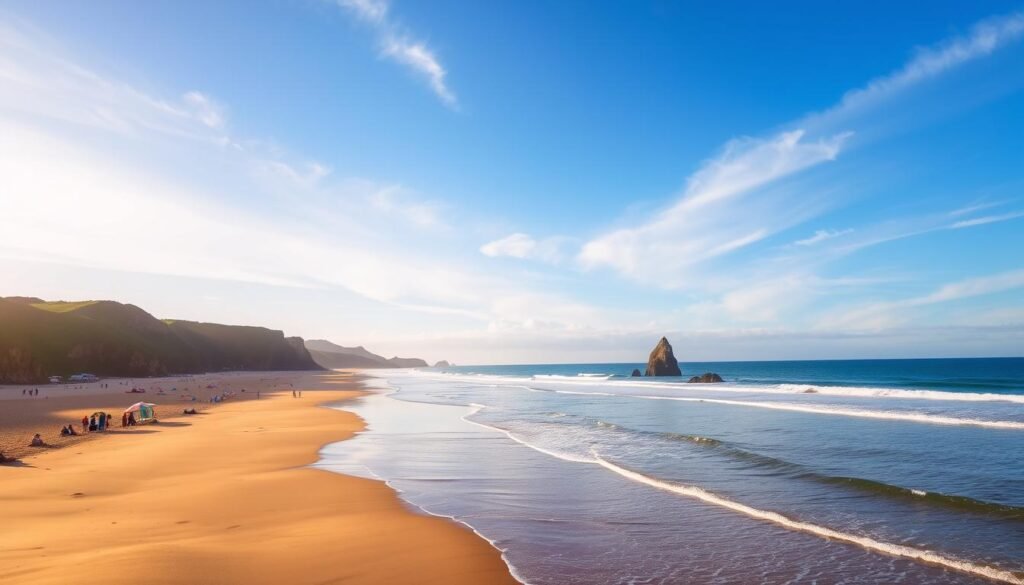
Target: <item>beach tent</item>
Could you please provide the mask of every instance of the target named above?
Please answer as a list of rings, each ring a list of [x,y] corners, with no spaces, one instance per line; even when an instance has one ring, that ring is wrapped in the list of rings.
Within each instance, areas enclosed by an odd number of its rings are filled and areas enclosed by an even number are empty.
[[[157,405],[150,403],[138,402],[125,409],[124,413],[136,412],[135,419],[140,423],[155,421],[156,420],[154,408]]]

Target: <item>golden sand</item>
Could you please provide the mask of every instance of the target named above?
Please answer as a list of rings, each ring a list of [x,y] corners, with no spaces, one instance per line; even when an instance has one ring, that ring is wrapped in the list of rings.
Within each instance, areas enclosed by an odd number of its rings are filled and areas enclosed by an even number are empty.
[[[216,584],[310,584],[345,583],[488,584],[515,583],[496,549],[459,524],[411,512],[382,482],[350,477],[308,467],[323,444],[348,438],[364,427],[354,414],[317,406],[359,395],[352,374],[304,374],[292,378],[304,397],[293,399],[290,390],[257,399],[233,400],[192,417],[162,418],[162,422],[24,456],[22,466],[0,466],[0,499],[3,509],[0,531],[0,584],[65,584],[74,582]],[[43,409],[28,400],[0,401],[7,418],[18,418],[10,409]]]

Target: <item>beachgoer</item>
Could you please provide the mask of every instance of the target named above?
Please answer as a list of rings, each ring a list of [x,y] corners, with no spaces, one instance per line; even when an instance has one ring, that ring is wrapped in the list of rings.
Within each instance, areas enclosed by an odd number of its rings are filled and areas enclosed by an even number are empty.
[[[81,422],[83,430],[83,433],[88,431],[89,421],[87,416],[83,416]]]
[[[97,431],[98,429],[97,419],[94,413],[89,419],[89,431]]]
[[[46,445],[42,439],[40,434],[36,433],[30,443],[30,446],[35,447],[41,447]]]
[[[128,415],[128,426],[135,426],[136,424],[136,420],[134,416],[134,412],[130,412]]]
[[[98,418],[98,430],[102,431],[105,430],[106,426],[106,414],[101,412]]]
[[[72,423],[67,426],[68,432],[69,430],[69,435],[73,436],[77,436],[78,434],[75,430]]]
[[[65,437],[70,435],[70,433],[68,429],[68,427],[62,426],[62,428],[60,434]]]
[[[122,417],[121,426],[122,427],[126,427],[128,423],[128,417],[127,413],[123,413]]]

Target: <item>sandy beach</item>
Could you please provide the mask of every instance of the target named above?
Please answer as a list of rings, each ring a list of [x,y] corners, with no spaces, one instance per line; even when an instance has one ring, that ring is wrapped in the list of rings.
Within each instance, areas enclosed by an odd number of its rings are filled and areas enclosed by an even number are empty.
[[[20,389],[7,387],[0,398],[0,425],[4,447],[15,449],[21,464],[0,466],[0,501],[4,502],[4,529],[0,534],[0,583],[55,584],[95,578],[114,583],[515,583],[497,550],[462,525],[413,512],[383,483],[310,468],[323,444],[348,438],[364,427],[356,415],[319,406],[360,395],[356,374],[318,374],[253,374],[204,377],[197,401],[186,403],[176,397],[156,395],[149,380],[146,395],[125,394],[123,385],[95,389],[41,388],[39,398],[21,398]],[[63,441],[53,436],[63,423],[80,420],[84,410],[105,410],[118,415],[126,405],[140,399],[157,403],[161,423]],[[58,448],[23,449],[35,428]],[[231,387],[233,398],[211,408],[208,394]],[[183,417],[180,410],[195,404],[201,413]],[[301,398],[292,398],[291,388],[304,390]]]

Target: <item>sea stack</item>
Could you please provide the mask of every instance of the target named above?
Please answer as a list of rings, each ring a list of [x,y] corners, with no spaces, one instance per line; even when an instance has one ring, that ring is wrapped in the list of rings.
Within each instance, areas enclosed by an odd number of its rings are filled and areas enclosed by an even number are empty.
[[[672,347],[666,338],[663,336],[656,346],[650,354],[645,374],[647,376],[681,376],[681,372],[679,368],[678,363],[674,355]]]
[[[642,375],[639,369],[633,369],[631,376],[632,377],[641,377]]]

